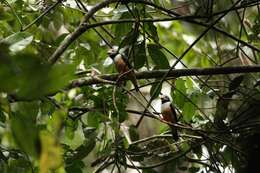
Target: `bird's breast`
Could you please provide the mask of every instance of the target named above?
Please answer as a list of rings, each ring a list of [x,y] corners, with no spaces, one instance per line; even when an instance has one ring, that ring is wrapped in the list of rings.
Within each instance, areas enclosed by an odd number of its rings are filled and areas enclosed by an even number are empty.
[[[119,73],[123,73],[129,70],[129,69],[127,65],[123,59],[120,55],[119,55],[115,57],[114,61],[116,68]]]

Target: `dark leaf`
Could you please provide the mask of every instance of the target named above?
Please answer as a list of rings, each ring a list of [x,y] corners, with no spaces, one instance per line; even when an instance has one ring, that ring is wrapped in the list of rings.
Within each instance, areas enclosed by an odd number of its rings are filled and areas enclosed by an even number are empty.
[[[146,58],[145,43],[144,41],[139,44],[135,45],[134,52],[134,68],[137,69],[138,69],[144,66],[147,56]]]
[[[149,34],[149,38],[150,37],[156,42],[160,41],[159,40],[159,36],[158,35],[156,26],[152,23],[150,22],[146,22],[148,23],[144,23],[146,24],[144,25],[146,30]]]
[[[139,134],[135,126],[130,126],[129,130],[129,134],[132,141],[136,141],[139,140]]]
[[[235,77],[231,82],[229,85],[229,91],[231,91],[237,89],[240,85],[244,79],[244,75],[240,75],[240,76]]]
[[[161,51],[159,46],[154,44],[149,44],[148,46],[148,50],[149,54],[151,57],[156,66],[161,69],[168,69],[170,66],[167,58],[162,51]]]
[[[154,83],[151,88],[150,91],[150,95],[152,98],[150,99],[154,99],[158,97],[161,91],[162,87],[162,85],[159,85],[159,81],[155,83]]]

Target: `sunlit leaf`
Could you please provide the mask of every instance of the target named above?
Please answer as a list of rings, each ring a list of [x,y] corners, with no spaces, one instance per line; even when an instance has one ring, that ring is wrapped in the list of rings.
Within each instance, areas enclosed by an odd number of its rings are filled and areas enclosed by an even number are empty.
[[[185,97],[187,89],[185,85],[185,81],[182,79],[180,78],[175,81],[175,85],[176,89],[174,89],[174,93],[172,93],[173,97],[173,102],[180,108],[182,108],[184,106],[186,99]]]
[[[25,32],[20,32],[16,33],[6,38],[5,37],[5,41],[9,44],[10,44],[10,50],[13,52],[17,52],[22,50],[28,46],[33,40],[33,37],[31,33]]]
[[[193,116],[194,116],[195,110],[196,110],[194,105],[192,103],[188,102],[187,101],[184,105],[182,111],[183,109],[182,115],[183,113],[183,118],[186,122],[190,122],[191,121]]]
[[[42,131],[40,134],[41,144],[42,148],[40,158],[40,173],[48,173],[50,170],[59,168],[60,167],[61,167],[63,162],[62,155],[63,152],[61,147],[57,141],[56,137],[46,131]]]

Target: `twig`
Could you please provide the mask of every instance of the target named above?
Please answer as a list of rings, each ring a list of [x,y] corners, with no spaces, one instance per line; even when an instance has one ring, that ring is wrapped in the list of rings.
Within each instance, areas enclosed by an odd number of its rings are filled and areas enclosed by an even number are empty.
[[[51,6],[39,16],[29,24],[20,30],[23,31],[24,31],[31,27],[33,25],[39,20],[43,17],[53,9],[59,4],[63,1],[61,0],[59,0]]]

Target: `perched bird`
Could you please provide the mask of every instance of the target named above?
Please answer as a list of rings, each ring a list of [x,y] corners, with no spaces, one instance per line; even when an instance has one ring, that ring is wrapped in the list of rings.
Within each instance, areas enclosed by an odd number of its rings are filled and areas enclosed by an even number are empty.
[[[127,60],[123,54],[118,52],[117,49],[113,48],[108,51],[109,58],[110,57],[112,59],[119,74],[122,74],[128,72],[127,76],[131,81],[133,84],[136,91],[139,91],[139,89],[137,81],[135,74]]]
[[[177,123],[177,116],[174,106],[172,105],[170,100],[168,96],[164,95],[163,95],[159,98],[161,98],[161,103],[162,101],[161,108],[161,112],[163,117],[163,121],[164,120],[167,122],[173,123],[173,124]],[[170,126],[172,134],[174,140],[177,141],[179,137],[178,138],[178,133],[176,128],[172,126]]]

